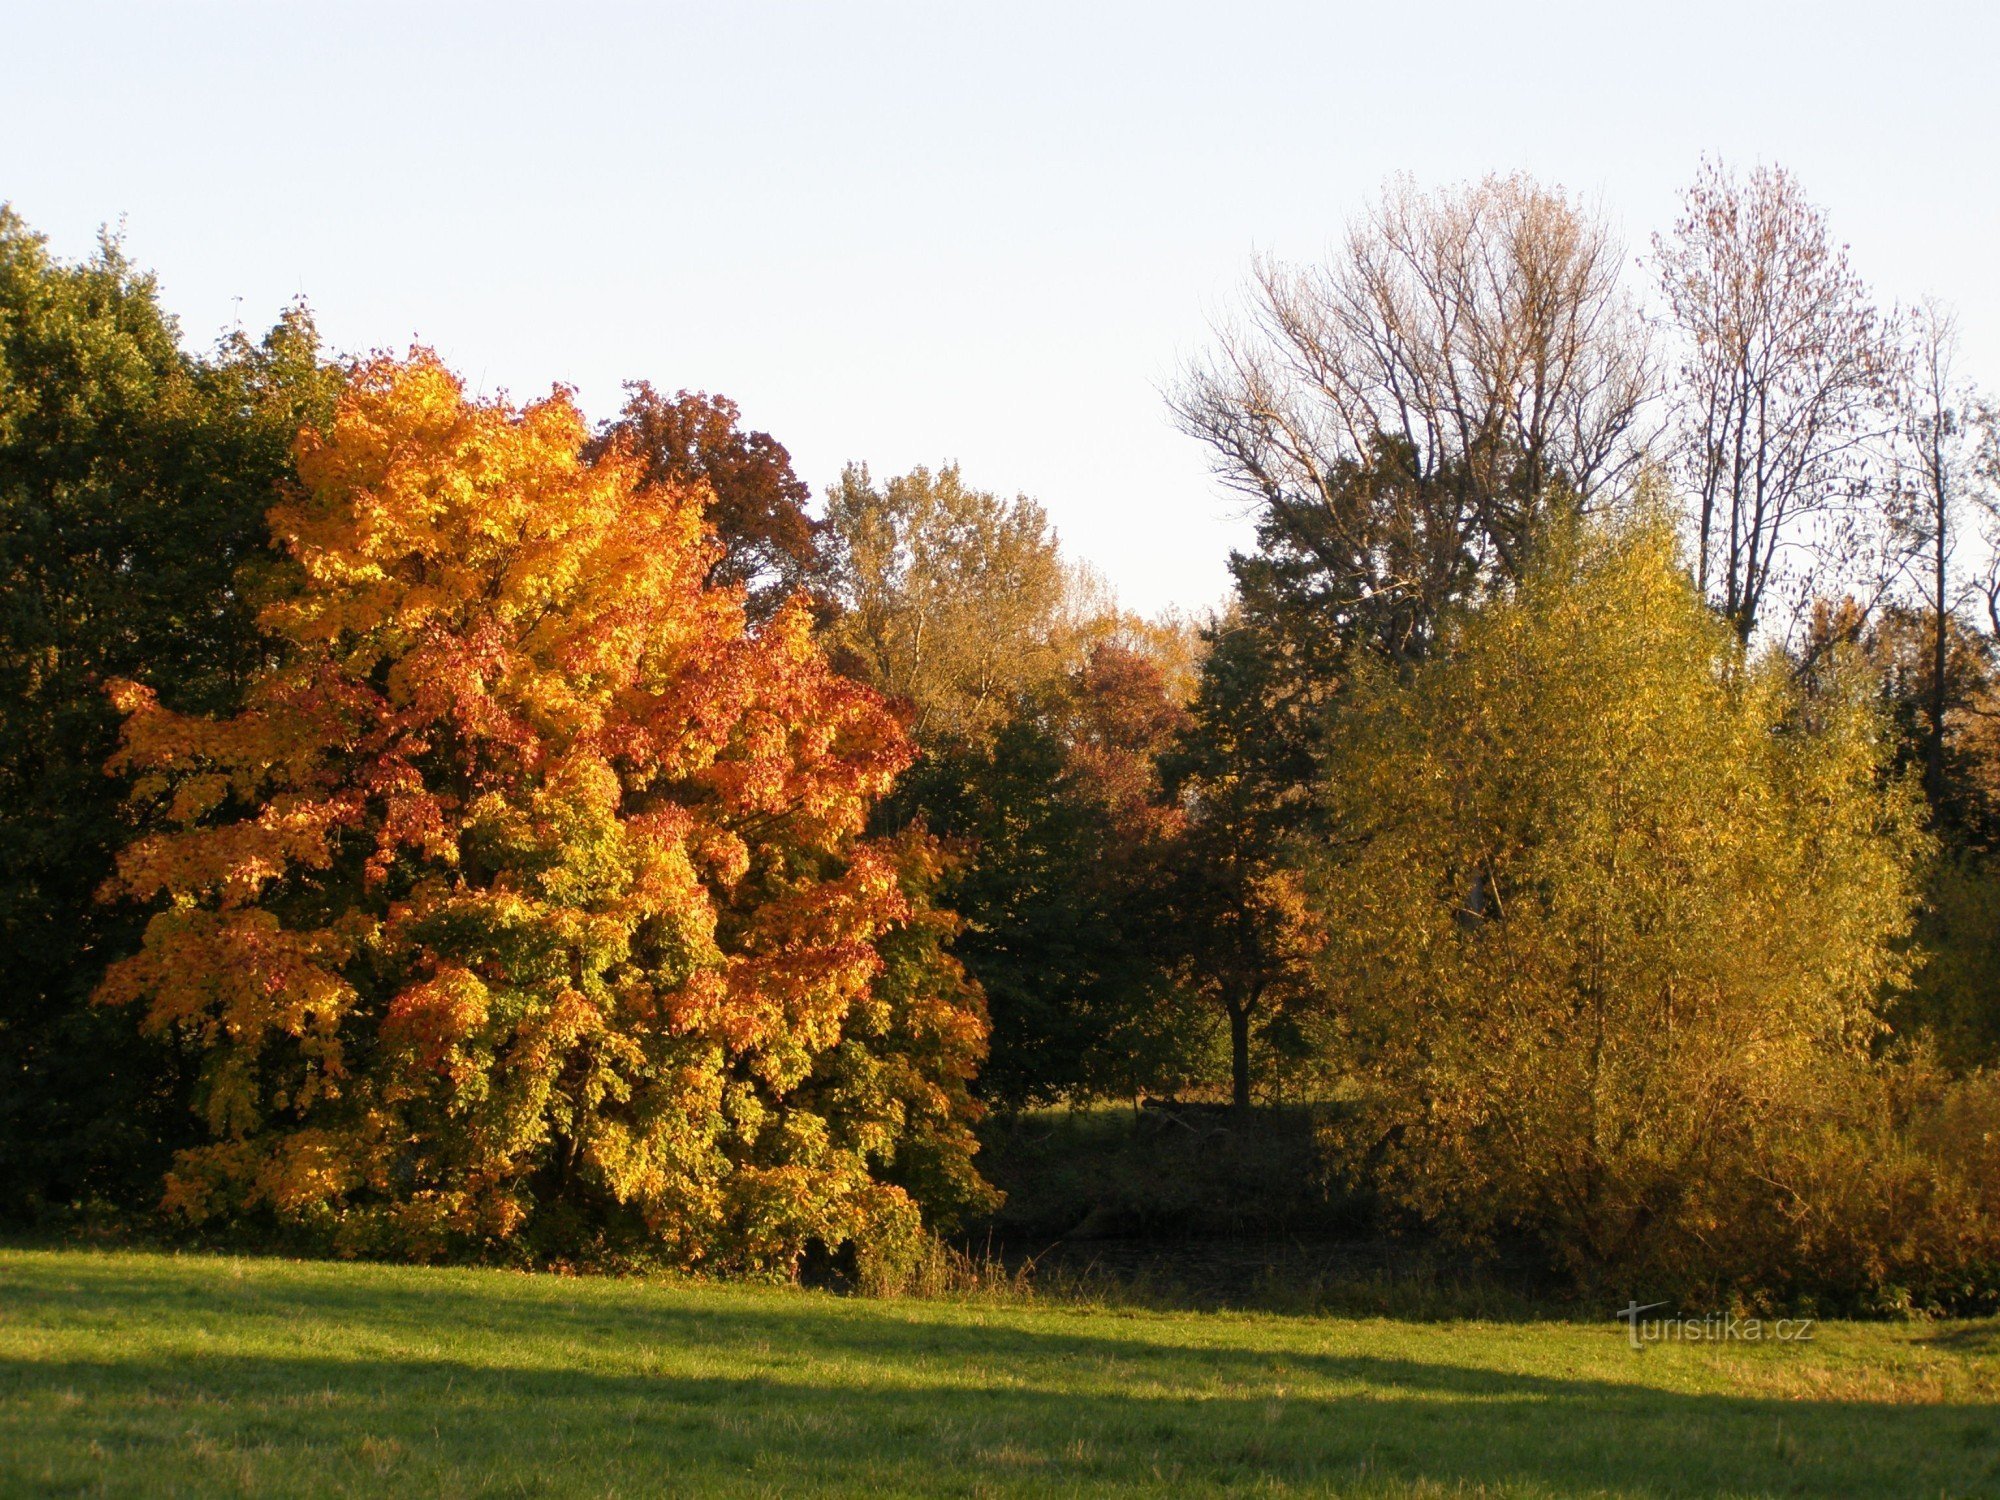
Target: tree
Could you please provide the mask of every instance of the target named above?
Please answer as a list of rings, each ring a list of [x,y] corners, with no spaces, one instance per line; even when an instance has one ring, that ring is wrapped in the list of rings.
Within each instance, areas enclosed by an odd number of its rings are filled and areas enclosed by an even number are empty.
[[[982,1096],[1007,1106],[1136,1094],[1171,1087],[1186,1075],[1187,1036],[1161,921],[1179,815],[1163,796],[1156,762],[1180,728],[1183,714],[1156,662],[1130,647],[1101,642],[1072,674],[1019,702],[1014,714],[982,741],[949,741],[928,747],[878,816],[886,825],[924,827],[963,855],[944,891],[964,924],[954,948],[988,999],[992,1021],[991,1054],[978,1085]]]
[[[1548,538],[1517,589],[1451,621],[1444,650],[1405,679],[1377,669],[1355,685],[1340,716],[1322,788],[1332,835],[1309,860],[1313,898],[1329,936],[1321,972],[1347,1027],[1347,1056],[1366,1102],[1352,1144],[1395,1201],[1472,1236],[1524,1228],[1587,1275],[1613,1269],[1661,1287],[1762,1270],[1761,1259],[1731,1260],[1744,1235],[1818,1232],[1829,1206],[1785,1166],[1810,1122],[1835,1116],[1882,1034],[1879,1000],[1902,980],[1925,840],[1913,787],[1884,777],[1884,738],[1867,672],[1836,656],[1810,692],[1781,657],[1753,663],[1678,566],[1672,527],[1658,518],[1634,527]]]
[[[741,430],[738,406],[725,397],[683,390],[669,399],[642,380],[627,385],[628,398],[619,418],[605,424],[586,450],[594,462],[613,450],[637,460],[644,484],[706,482],[712,494],[708,518],[722,549],[711,573],[714,583],[743,586],[752,619],[761,620],[771,616],[791,595],[809,587],[818,563],[819,528],[806,511],[811,491],[793,472],[788,451],[767,432]]]
[[[1516,175],[1427,195],[1400,183],[1350,229],[1343,248],[1323,267],[1258,264],[1246,327],[1223,334],[1219,353],[1191,371],[1171,401],[1183,429],[1210,446],[1218,475],[1256,507],[1258,547],[1231,559],[1237,607],[1213,635],[1190,735],[1172,777],[1189,812],[1173,928],[1184,979],[1221,1009],[1230,1027],[1234,1098],[1248,1103],[1256,1068],[1298,1053],[1321,1014],[1304,959],[1311,947],[1283,847],[1314,823],[1310,785],[1331,705],[1358,660],[1378,657],[1405,668],[1427,657],[1446,612],[1517,575],[1544,520],[1598,507],[1628,489],[1641,454],[1653,376],[1642,328],[1619,287],[1621,253],[1606,228],[1565,195]]]
[[[1516,175],[1426,195],[1401,182],[1349,231],[1343,249],[1323,267],[1258,263],[1246,326],[1222,335],[1220,351],[1190,372],[1171,401],[1182,428],[1211,447],[1218,476],[1257,508],[1267,553],[1289,553],[1316,577],[1335,610],[1357,614],[1386,649],[1407,659],[1421,653],[1436,613],[1493,575],[1517,569],[1523,544],[1547,505],[1582,506],[1618,489],[1635,467],[1652,374],[1637,320],[1619,290],[1620,252],[1607,230],[1563,194]]]
[[[299,426],[324,419],[340,376],[321,360],[310,316],[294,307],[260,343],[235,334],[208,356],[187,355],[151,278],[133,267],[110,237],[83,264],[62,264],[11,210],[0,205],[0,941],[6,945],[8,982],[0,991],[0,1214],[14,1217],[90,1204],[128,1209],[151,1197],[173,1143],[184,1135],[185,1060],[86,1002],[105,964],[138,940],[131,915],[96,907],[92,896],[111,871],[122,791],[101,769],[116,744],[117,718],[102,689],[115,676],[147,683],[181,709],[226,709],[256,666],[261,652],[241,576],[265,558],[265,518]]]
[[[1954,565],[1965,525],[1992,506],[1996,442],[1995,413],[1957,373],[1957,330],[1954,315],[1933,301],[1918,307],[1910,324],[1910,344],[1896,406],[1896,483],[1904,545],[1916,568],[1920,597],[1929,622],[1927,689],[1924,702],[1923,763],[1926,791],[1937,806],[1945,800],[1951,636],[1962,585]]]
[[[1696,582],[1748,642],[1778,585],[1789,584],[1797,610],[1825,589],[1824,571],[1852,561],[1872,545],[1873,516],[1861,504],[1872,445],[1886,432],[1885,401],[1897,368],[1892,336],[1821,213],[1784,169],[1759,167],[1741,179],[1716,162],[1705,162],[1672,233],[1653,240],[1659,277],[1680,342],[1676,398],[1680,471],[1695,503]]]
[[[992,1048],[977,1089],[983,1098],[1005,1105],[1135,1094],[1181,1077],[1180,1009],[1155,924],[1171,808],[1164,803],[1155,760],[1176,731],[1191,645],[1185,633],[1120,616],[1084,571],[1066,562],[1043,510],[1027,497],[1005,498],[969,487],[955,467],[916,471],[878,485],[865,468],[851,467],[828,495],[827,542],[837,663],[903,705],[922,754],[875,816],[878,831],[921,828],[946,841],[959,857],[941,892],[963,923],[952,948],[989,1001]]]
[[[1793,654],[1804,682],[1816,682],[1818,662],[1831,651],[1856,649],[1874,673],[1891,740],[1893,769],[1921,775],[1935,830],[1952,842],[1977,847],[1988,843],[2000,806],[1993,803],[1980,766],[1987,738],[1983,730],[1994,682],[1994,641],[1952,610],[1943,619],[1944,669],[1941,685],[1937,674],[1938,620],[1929,607],[1894,601],[1871,610],[1851,596],[1817,603],[1806,635]],[[1941,702],[1945,734],[1934,763],[1930,723]]]
[[[1199,684],[1176,743],[1162,755],[1162,773],[1182,821],[1168,853],[1163,944],[1184,987],[1220,1014],[1227,1028],[1232,1102],[1247,1110],[1272,1063],[1300,1057],[1320,1015],[1320,990],[1309,961],[1319,941],[1304,905],[1287,844],[1308,825],[1311,783],[1330,689],[1326,673],[1302,668],[1292,641],[1256,617],[1241,611],[1211,627]]]
[[[180,1036],[203,1057],[196,1102],[210,1139],[177,1157],[165,1204],[190,1218],[261,1219],[359,1250],[429,1255],[520,1246],[525,1253],[786,1270],[816,1241],[892,1257],[918,1227],[911,1198],[884,1179],[910,1121],[914,1082],[931,1086],[918,1134],[935,1154],[970,1149],[948,1126],[985,1029],[966,991],[883,974],[882,944],[930,921],[911,900],[913,850],[858,838],[869,805],[909,760],[909,746],[879,697],[828,668],[799,602],[750,631],[736,590],[713,588],[701,490],[644,483],[635,457],[582,461],[583,421],[563,394],[522,409],[473,402],[431,355],[358,368],[326,434],[300,436],[297,489],[270,516],[288,562],[259,617],[270,655],[228,717],[177,714],[136,683],[117,690],[126,721],[119,758],[147,830],[120,856],[116,893],[155,905],[142,950],[109,970],[100,998],[143,1006],[148,1029]]]
[[[1858,648],[1875,675],[1889,737],[1892,774],[1921,774],[1934,832],[1943,847],[1927,873],[1923,907],[1912,944],[1922,959],[1909,988],[1892,999],[1887,1018],[1897,1033],[1924,1042],[1948,1070],[1964,1073],[2000,1059],[2000,987],[1996,987],[1995,933],[2000,930],[2000,876],[1991,859],[2000,833],[2000,758],[1995,745],[1995,641],[1953,610],[1943,616],[1944,673],[1938,676],[1939,620],[1931,608],[1897,602],[1867,613],[1853,600],[1818,606],[1803,653],[1808,687],[1817,678],[1816,664],[1843,648]],[[1942,704],[1943,744],[1936,746],[1930,731]]]
[[[1162,660],[1160,653],[1183,645],[1174,633],[1149,631],[1128,642],[1109,637],[1091,645],[1081,666],[1071,673],[1049,707],[1049,715],[1074,774],[1114,821],[1116,845],[1129,849],[1159,839],[1178,825],[1178,812],[1164,796],[1160,764],[1192,722],[1169,674],[1175,663]]]
[[[920,742],[979,741],[1012,715],[1022,695],[1058,678],[1077,664],[1083,643],[1083,579],[1061,557],[1059,543],[1041,507],[1023,495],[1010,500],[966,486],[955,464],[934,473],[921,467],[877,487],[865,466],[850,466],[828,494],[828,575],[834,599],[844,612],[833,630],[843,666],[911,708],[913,730]]]

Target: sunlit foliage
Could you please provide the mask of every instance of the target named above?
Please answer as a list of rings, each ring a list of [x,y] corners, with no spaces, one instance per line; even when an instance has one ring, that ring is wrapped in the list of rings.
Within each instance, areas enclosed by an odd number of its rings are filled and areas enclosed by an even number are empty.
[[[1330,835],[1314,861],[1316,902],[1330,936],[1322,976],[1351,1021],[1347,1047],[1365,1100],[1355,1132],[1397,1201],[1479,1237],[1509,1227],[1537,1232],[1579,1269],[1652,1267],[1659,1285],[1773,1269],[1829,1211],[1793,1163],[1815,1122],[1846,1118],[1883,1029],[1877,1005],[1907,972],[1898,942],[1910,929],[1924,840],[1913,787],[1885,779],[1886,734],[1865,675],[1831,666],[1810,696],[1781,659],[1752,663],[1677,565],[1669,528],[1650,522],[1625,530],[1551,535],[1516,590],[1453,623],[1437,659],[1407,677],[1365,672],[1335,727],[1324,786]]]
[[[122,856],[113,894],[158,904],[140,953],[110,969],[100,998],[142,1005],[148,1027],[192,1038],[204,1057],[197,1098],[211,1139],[178,1158],[166,1203],[188,1217],[256,1216],[326,1235],[348,1250],[432,1254],[512,1242],[540,1255],[652,1255],[687,1264],[790,1269],[814,1240],[892,1256],[918,1229],[916,1203],[883,1177],[907,1134],[972,1198],[964,1082],[983,1049],[984,1017],[966,987],[884,972],[884,946],[927,942],[925,850],[858,838],[869,805],[910,758],[906,739],[877,695],[829,670],[799,603],[748,630],[740,590],[706,585],[714,557],[700,488],[640,483],[638,461],[613,454],[585,465],[583,418],[562,393],[522,409],[469,401],[450,372],[425,353],[357,369],[327,434],[300,437],[297,486],[270,518],[288,562],[260,616],[274,655],[230,718],[176,714],[136,683],[116,690],[128,721],[116,768],[131,773],[146,830]]]
[[[1065,562],[1043,509],[1024,495],[1009,499],[968,485],[954,464],[935,472],[920,468],[877,484],[863,465],[848,468],[828,496],[826,582],[842,613],[833,630],[841,658],[850,671],[907,704],[918,741],[979,741],[991,735],[1019,706],[1020,698],[1078,665],[1094,613],[1088,579]]]

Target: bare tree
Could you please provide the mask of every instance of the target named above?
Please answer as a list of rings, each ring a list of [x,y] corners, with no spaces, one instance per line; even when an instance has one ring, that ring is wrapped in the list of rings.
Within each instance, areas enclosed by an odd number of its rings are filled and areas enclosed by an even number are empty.
[[[1888,426],[1886,399],[1896,370],[1895,340],[1819,211],[1784,169],[1759,167],[1743,178],[1708,160],[1684,199],[1684,212],[1671,234],[1654,237],[1657,267],[1680,344],[1675,400],[1682,477],[1693,497],[1698,578],[1703,589],[1747,641],[1776,589],[1791,583],[1796,607],[1806,605],[1832,561],[1851,560],[1867,548],[1873,513],[1866,504],[1869,461]]]
[[[1949,691],[1948,663],[1953,612],[1966,595],[1960,578],[1965,530],[1994,515],[1995,414],[1957,370],[1958,332],[1953,312],[1933,300],[1916,307],[1909,321],[1907,353],[1896,406],[1895,465],[1898,522],[1927,627],[1928,669],[1924,708],[1924,767],[1927,787],[1934,799],[1942,795]],[[1985,597],[1996,631],[2000,633],[2000,583],[1990,550],[1972,586]]]
[[[1399,181],[1349,231],[1342,247],[1323,265],[1257,262],[1243,322],[1219,333],[1219,348],[1190,371],[1169,400],[1182,428],[1212,447],[1217,474],[1256,506],[1266,530],[1282,535],[1352,599],[1396,602],[1405,620],[1387,644],[1400,651],[1421,643],[1424,618],[1493,571],[1511,572],[1539,511],[1557,494],[1584,505],[1629,477],[1641,453],[1638,426],[1653,383],[1641,326],[1620,288],[1622,251],[1605,226],[1559,190],[1512,175],[1428,194]]]

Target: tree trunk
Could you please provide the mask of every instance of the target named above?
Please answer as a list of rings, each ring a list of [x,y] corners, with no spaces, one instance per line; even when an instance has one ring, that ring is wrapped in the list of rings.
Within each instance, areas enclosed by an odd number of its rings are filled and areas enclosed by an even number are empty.
[[[1249,1046],[1250,1008],[1247,1004],[1229,1003],[1228,1010],[1231,1031],[1233,1099],[1234,1108],[1241,1113],[1250,1109],[1250,1069]]]
[[[1940,464],[1933,464],[1933,479],[1936,510],[1933,561],[1933,639],[1932,677],[1925,748],[1925,780],[1934,811],[1941,811],[1944,798],[1944,751],[1948,649],[1947,513],[1944,475]]]

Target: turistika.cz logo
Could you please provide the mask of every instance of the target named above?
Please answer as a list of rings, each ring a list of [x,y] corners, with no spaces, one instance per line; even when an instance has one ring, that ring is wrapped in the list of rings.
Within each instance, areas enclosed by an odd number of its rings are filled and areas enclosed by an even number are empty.
[[[1812,1340],[1816,1321],[1812,1318],[1763,1319],[1735,1314],[1709,1313],[1698,1318],[1676,1315],[1648,1318],[1643,1315],[1668,1305],[1665,1301],[1641,1305],[1634,1301],[1614,1315],[1615,1320],[1625,1323],[1631,1349],[1641,1350],[1650,1343],[1671,1342],[1777,1341],[1799,1342]]]

